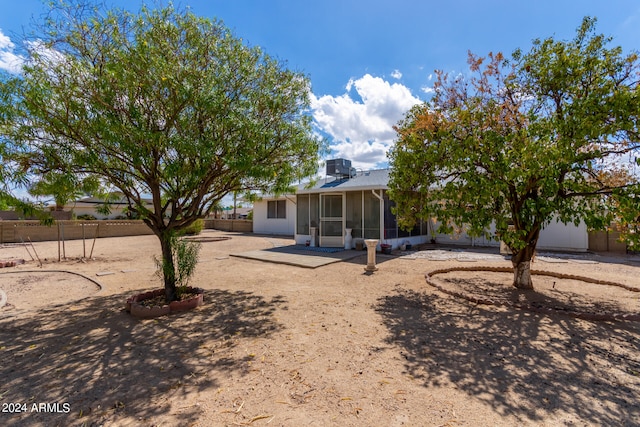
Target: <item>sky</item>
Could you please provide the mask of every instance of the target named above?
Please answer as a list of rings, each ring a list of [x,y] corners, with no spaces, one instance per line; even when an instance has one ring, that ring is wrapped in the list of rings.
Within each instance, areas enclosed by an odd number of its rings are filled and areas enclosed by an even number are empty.
[[[286,62],[287,67],[307,74],[312,84],[311,111],[317,131],[328,139],[331,150],[327,158],[347,158],[355,168],[366,170],[388,166],[386,154],[393,145],[396,135],[392,128],[412,106],[429,99],[435,69],[455,74],[467,72],[467,51],[483,56],[490,52],[502,52],[508,55],[515,49],[529,50],[533,39],[551,37],[561,40],[571,40],[585,15],[598,18],[597,31],[613,38],[613,44],[621,46],[625,52],[640,50],[640,2],[636,0],[527,0],[459,0],[455,1],[409,0],[382,1],[378,0],[175,0],[173,5],[188,8],[197,15],[219,19],[249,45],[262,47],[268,54]],[[20,58],[16,57],[22,34],[29,29],[32,22],[41,20],[47,0],[0,0],[0,67],[18,73]],[[137,11],[142,3],[136,0],[106,0],[106,4]],[[147,2],[150,7],[163,3]]]

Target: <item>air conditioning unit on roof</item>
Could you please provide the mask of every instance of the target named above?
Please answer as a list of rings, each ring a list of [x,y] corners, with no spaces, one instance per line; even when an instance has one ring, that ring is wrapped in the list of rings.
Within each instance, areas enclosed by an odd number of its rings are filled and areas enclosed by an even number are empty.
[[[351,161],[344,159],[332,159],[326,161],[326,175],[335,177],[340,179],[349,178],[355,175],[355,168],[351,168]]]

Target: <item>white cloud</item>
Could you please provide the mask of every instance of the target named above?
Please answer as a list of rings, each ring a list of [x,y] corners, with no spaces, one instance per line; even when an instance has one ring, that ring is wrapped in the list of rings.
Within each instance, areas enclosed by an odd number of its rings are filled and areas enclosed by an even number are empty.
[[[429,94],[435,92],[435,90],[431,87],[425,86],[420,89],[425,93]]]
[[[51,48],[47,47],[45,43],[40,40],[33,41],[29,41],[26,45],[31,56],[37,56],[41,60],[55,65],[62,64],[66,62],[68,66],[67,58],[61,52]]]
[[[398,79],[402,78],[402,74],[399,70],[395,69],[391,74],[391,77]]]
[[[21,70],[24,62],[24,58],[14,53],[15,45],[8,36],[4,35],[0,29],[0,69],[8,71],[11,73],[19,73]]]
[[[319,129],[330,136],[332,149],[335,157],[343,157],[352,161],[354,167],[364,169],[379,167],[387,161],[386,154],[396,136],[393,126],[399,121],[410,108],[421,101],[412,95],[410,90],[402,84],[396,83],[391,84],[381,78],[367,74],[358,79],[351,79],[346,86],[347,93],[339,96],[324,95],[319,98],[311,94],[313,118]]]

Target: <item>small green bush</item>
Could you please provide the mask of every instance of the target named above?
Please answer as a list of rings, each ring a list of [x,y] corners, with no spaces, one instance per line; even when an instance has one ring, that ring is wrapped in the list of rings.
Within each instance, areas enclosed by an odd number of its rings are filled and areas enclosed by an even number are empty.
[[[179,238],[175,233],[168,237],[170,242],[172,255],[172,262],[171,264],[160,258],[154,256],[157,269],[156,274],[162,278],[168,275],[175,277],[176,293],[179,301],[182,294],[186,292],[188,284],[195,271],[197,264],[201,246],[199,242]]]
[[[204,227],[204,220],[202,219],[197,219],[197,220],[185,229],[184,232],[187,235],[196,235],[200,234]]]
[[[94,216],[89,214],[84,214],[76,217],[77,220],[96,220],[98,219]]]

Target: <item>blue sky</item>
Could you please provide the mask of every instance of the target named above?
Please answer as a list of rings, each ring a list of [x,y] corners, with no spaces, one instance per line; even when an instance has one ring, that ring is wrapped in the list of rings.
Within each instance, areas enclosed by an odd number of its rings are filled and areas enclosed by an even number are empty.
[[[333,151],[331,157],[344,157],[352,160],[355,167],[367,169],[386,166],[386,152],[392,146],[395,136],[392,127],[412,105],[427,99],[434,69],[455,73],[466,71],[467,50],[482,55],[492,51],[510,53],[518,47],[528,51],[532,39],[553,36],[558,39],[571,39],[585,14],[598,18],[598,31],[612,37],[625,51],[640,50],[640,3],[636,0],[527,1],[503,0],[413,1],[347,0],[301,1],[287,0],[181,0],[173,3],[180,7],[188,6],[197,15],[218,18],[249,44],[261,46],[271,55],[286,61],[289,67],[308,75],[312,83],[312,112],[318,130],[328,137]],[[33,19],[38,19],[45,9],[41,0],[0,0],[0,67],[10,67],[4,62],[17,52],[11,43],[18,44],[20,35]],[[134,0],[106,0],[107,4],[137,10],[141,3]]]

